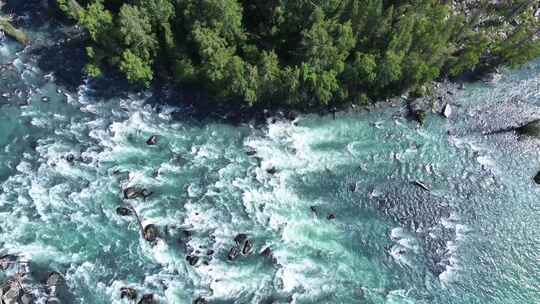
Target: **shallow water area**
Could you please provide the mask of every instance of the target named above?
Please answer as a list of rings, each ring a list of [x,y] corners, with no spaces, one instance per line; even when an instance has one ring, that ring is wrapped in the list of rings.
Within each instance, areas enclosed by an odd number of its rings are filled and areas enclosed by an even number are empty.
[[[4,39],[0,44],[0,148],[0,254],[16,254],[29,261],[36,280],[48,271],[58,271],[65,279],[68,291],[62,300],[66,303],[129,303],[120,297],[120,287],[133,287],[140,295],[151,292],[159,303],[191,303],[200,296],[212,303],[534,303],[540,299],[539,233],[540,227],[539,187],[531,180],[540,167],[538,141],[508,133],[489,135],[485,133],[539,116],[540,61],[532,62],[521,70],[507,71],[497,85],[472,84],[452,96],[453,116],[448,120],[433,113],[423,127],[402,117],[400,107],[384,107],[352,114],[340,113],[334,121],[331,116],[301,115],[295,123],[279,120],[259,128],[248,124],[234,126],[212,120],[198,121],[185,115],[186,108],[149,103],[150,92],[103,99],[87,81],[73,91],[54,80],[59,76],[40,69],[36,63],[39,55]],[[144,240],[135,216],[120,216],[115,209],[128,204],[137,212],[143,226],[155,224],[160,235],[153,244]],[[242,232],[254,246],[231,261],[228,256]],[[123,188],[144,188],[153,193],[146,198],[124,199]],[[49,27],[30,32],[35,41],[47,42]],[[158,135],[155,146],[145,143],[153,135]],[[429,192],[413,182],[417,181],[428,187]],[[272,254],[260,254],[268,247]],[[40,293],[40,302],[48,297]]]

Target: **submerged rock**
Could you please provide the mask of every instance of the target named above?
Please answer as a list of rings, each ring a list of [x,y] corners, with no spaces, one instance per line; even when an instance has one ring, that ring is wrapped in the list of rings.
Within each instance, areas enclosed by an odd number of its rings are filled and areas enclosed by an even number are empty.
[[[276,168],[272,166],[272,167],[267,168],[266,171],[269,174],[273,175],[277,173],[277,169]]]
[[[365,297],[365,293],[363,288],[361,287],[354,289],[354,293],[357,299],[359,299],[363,300]]]

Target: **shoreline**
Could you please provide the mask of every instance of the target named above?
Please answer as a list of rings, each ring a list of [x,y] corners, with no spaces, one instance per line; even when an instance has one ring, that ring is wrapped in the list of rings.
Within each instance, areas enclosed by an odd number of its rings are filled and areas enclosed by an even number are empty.
[[[109,98],[114,97],[121,97],[131,94],[143,94],[148,91],[152,94],[147,102],[157,107],[165,105],[179,106],[188,110],[188,115],[195,120],[202,121],[209,119],[213,119],[234,125],[245,123],[264,124],[269,120],[286,120],[293,121],[297,116],[314,114],[319,116],[332,115],[336,117],[341,115],[366,111],[372,111],[381,108],[403,106],[408,108],[409,112],[404,114],[408,119],[422,122],[411,111],[411,107],[426,112],[441,113],[443,106],[449,102],[449,96],[454,95],[462,83],[478,82],[482,75],[475,72],[471,72],[455,80],[445,79],[428,84],[432,89],[427,95],[420,97],[410,97],[408,93],[403,94],[382,100],[361,104],[348,103],[339,105],[311,107],[290,107],[280,106],[268,107],[261,105],[251,107],[238,102],[232,102],[225,100],[218,101],[202,89],[195,89],[188,87],[183,88],[175,86],[163,79],[157,79],[150,89],[142,90],[135,90],[127,82],[118,71],[111,68],[105,71],[104,76],[98,79],[91,79],[84,75],[83,67],[85,62],[84,43],[87,38],[71,25],[60,24],[60,31],[48,37],[51,43],[44,45],[35,44],[31,41],[23,46],[28,51],[34,53],[44,74],[53,73],[60,82],[69,89],[73,89],[87,81],[94,90],[97,97]],[[37,29],[43,25],[42,19],[40,22],[31,22],[24,24],[20,24],[21,28],[32,28]],[[59,64],[66,56],[68,61],[63,64]],[[51,58],[56,55],[67,54],[58,58]],[[48,22],[55,22],[51,15]],[[75,56],[83,54],[81,59]]]

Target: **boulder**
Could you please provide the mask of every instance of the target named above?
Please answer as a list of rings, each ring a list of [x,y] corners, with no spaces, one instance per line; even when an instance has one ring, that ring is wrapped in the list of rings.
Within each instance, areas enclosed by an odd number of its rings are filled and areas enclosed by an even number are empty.
[[[63,279],[62,278],[61,274],[57,272],[51,272],[50,275],[49,275],[46,283],[48,287],[50,287],[57,286],[61,284]]]
[[[272,251],[270,247],[266,247],[260,254],[265,257],[272,257],[273,255]]]
[[[150,192],[146,189],[139,188],[135,187],[128,187],[123,190],[124,198],[125,199],[134,199],[140,197],[146,198],[152,194],[152,192]]]
[[[273,175],[277,173],[277,169],[276,168],[272,166],[272,167],[267,168],[266,171],[269,174]]]
[[[243,244],[247,239],[247,234],[242,233],[235,235],[234,241],[235,241],[237,245],[242,246]]]
[[[445,104],[445,106],[444,106],[441,114],[446,118],[449,118],[450,117],[452,113],[452,109],[450,105],[449,104]]]
[[[66,157],[66,161],[70,163],[73,163],[75,160],[75,156],[72,154],[68,154]]]
[[[199,257],[191,255],[188,255],[186,258],[186,259],[189,263],[191,266],[195,266],[199,260]]]
[[[9,284],[8,289],[4,291],[2,296],[1,299],[3,302],[3,304],[18,304],[19,300],[23,293],[20,284],[16,283],[12,283],[14,284]]]
[[[58,290],[61,284],[63,284],[63,279],[60,273],[56,272],[51,272],[48,277],[46,283],[46,285],[49,297],[56,297],[58,293]]]
[[[197,297],[199,298],[195,299],[193,303],[196,304],[207,304],[209,303],[206,299],[202,297]]]
[[[116,213],[121,216],[128,216],[132,215],[132,211],[128,208],[124,207],[119,207],[116,209]]]
[[[253,248],[253,241],[248,239],[249,240],[246,240],[242,249],[242,254],[244,255],[248,255],[252,252]]]
[[[237,258],[240,253],[240,249],[239,248],[235,246],[230,249],[228,255],[228,260],[233,261]]]
[[[149,242],[153,242],[157,239],[159,235],[159,231],[157,227],[158,226],[152,225],[154,224],[149,224],[144,227],[143,232],[144,239]]]
[[[25,293],[21,296],[20,303],[25,304],[30,304],[34,303],[34,300],[31,294]]]
[[[139,304],[152,304],[157,303],[154,300],[154,295],[152,294],[144,294],[141,299],[138,303]]]
[[[1,256],[0,257],[0,270],[5,270],[9,268],[16,263],[18,259],[17,256],[9,254]]]
[[[120,290],[120,297],[121,299],[126,298],[130,300],[135,300],[137,297],[137,292],[134,288],[128,287],[122,287]]]
[[[156,145],[158,140],[158,139],[157,135],[152,135],[146,142],[147,145]]]

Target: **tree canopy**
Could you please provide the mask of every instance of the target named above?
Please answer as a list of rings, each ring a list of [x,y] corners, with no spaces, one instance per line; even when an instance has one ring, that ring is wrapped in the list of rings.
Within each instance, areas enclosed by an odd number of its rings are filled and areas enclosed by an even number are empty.
[[[494,2],[486,0],[467,1],[413,0],[398,1],[384,0],[169,0],[57,0],[60,7],[89,33],[87,73],[95,77],[99,76],[103,67],[116,67],[134,84],[147,88],[157,77],[179,84],[198,85],[222,101],[244,102],[250,105],[279,104],[306,108],[348,102],[360,103],[401,93],[442,77],[454,77],[468,71],[488,71],[500,65],[516,66],[540,55],[538,1],[524,0]]]

